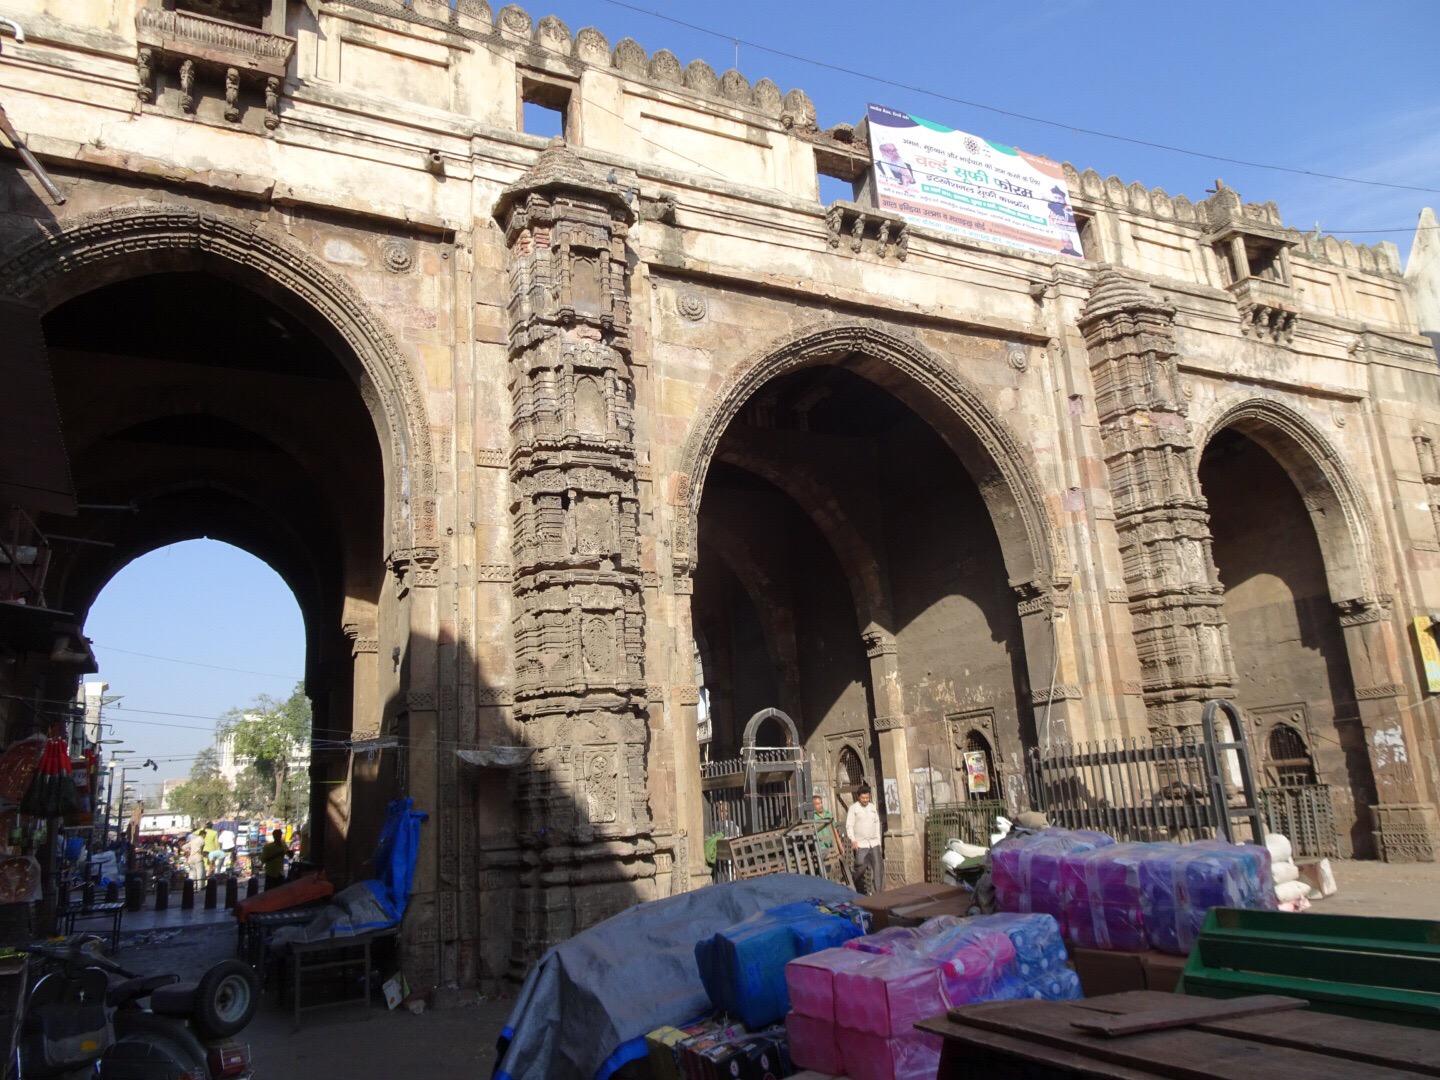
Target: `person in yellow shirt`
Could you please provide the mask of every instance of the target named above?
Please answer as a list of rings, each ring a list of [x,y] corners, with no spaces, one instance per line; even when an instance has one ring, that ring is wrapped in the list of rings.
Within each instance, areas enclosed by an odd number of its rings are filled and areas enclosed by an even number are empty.
[[[278,828],[272,832],[272,840],[265,845],[261,852],[261,862],[264,878],[264,887],[266,891],[284,884],[285,878],[285,861],[289,851],[288,846],[282,839],[284,833]]]

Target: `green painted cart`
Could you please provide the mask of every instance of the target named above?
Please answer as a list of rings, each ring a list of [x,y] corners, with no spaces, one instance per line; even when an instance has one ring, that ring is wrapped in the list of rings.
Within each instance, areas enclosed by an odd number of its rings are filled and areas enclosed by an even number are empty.
[[[1197,997],[1226,998],[1257,994],[1277,994],[1306,999],[1316,1011],[1409,1026],[1440,1029],[1440,922],[1410,919],[1285,913],[1218,908],[1209,912],[1176,991]]]

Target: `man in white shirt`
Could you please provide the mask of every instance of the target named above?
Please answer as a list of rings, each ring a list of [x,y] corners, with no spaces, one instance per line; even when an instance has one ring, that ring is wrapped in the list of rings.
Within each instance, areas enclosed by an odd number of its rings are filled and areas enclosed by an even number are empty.
[[[857,800],[850,808],[846,817],[845,828],[854,856],[856,884],[858,890],[871,894],[882,891],[884,887],[884,873],[881,831],[878,810],[872,803],[872,794],[869,786],[863,786],[858,791]],[[871,873],[867,889],[866,874],[867,870]]]
[[[228,827],[221,830],[219,840],[222,856],[220,862],[221,867],[228,869],[234,869],[234,855],[236,844],[236,833]]]

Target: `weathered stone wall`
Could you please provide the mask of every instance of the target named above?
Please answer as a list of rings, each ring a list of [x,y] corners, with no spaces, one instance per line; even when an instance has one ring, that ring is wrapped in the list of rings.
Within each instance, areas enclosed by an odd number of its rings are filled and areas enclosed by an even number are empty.
[[[406,945],[414,986],[498,978],[549,941],[621,904],[702,881],[692,597],[704,584],[706,474],[735,415],[777,375],[809,365],[841,365],[891,395],[936,431],[974,486],[905,539],[928,550],[885,569],[900,597],[957,588],[975,607],[911,618],[912,631],[854,621],[843,632],[865,663],[834,724],[847,727],[863,707],[878,767],[913,809],[910,778],[950,710],[994,699],[998,733],[1047,703],[1050,740],[1112,738],[1194,721],[1199,701],[1235,686],[1234,644],[1197,469],[1209,439],[1233,426],[1272,456],[1297,490],[1315,533],[1376,786],[1378,849],[1388,857],[1426,857],[1434,849],[1437,716],[1412,663],[1410,617],[1439,608],[1440,381],[1392,246],[1365,247],[1287,228],[1275,206],[1246,204],[1227,187],[1200,201],[1073,170],[1071,184],[1089,258],[1062,263],[890,224],[858,207],[819,204],[817,168],[858,176],[867,154],[848,125],[820,131],[807,96],[522,12],[475,1],[324,0],[281,3],[257,31],[227,31],[219,46],[264,66],[284,54],[283,78],[237,76],[228,99],[225,65],[183,67],[200,43],[145,46],[134,0],[11,0],[29,40],[5,45],[0,67],[8,113],[70,198],[56,209],[23,172],[4,186],[4,288],[47,308],[72,293],[152,269],[218,266],[315,322],[350,369],[373,418],[385,492],[380,551],[339,604],[348,651],[330,725],[397,736],[399,747],[356,755],[325,814],[346,827],[353,855],[395,784],[430,812]],[[971,567],[924,566],[937,537],[984,508],[996,547]],[[880,468],[882,528],[942,497],[894,463]],[[564,152],[521,130],[525,99],[567,103]],[[454,752],[495,745],[531,745],[536,755],[518,771],[463,763]],[[988,631],[979,679],[935,646],[948,633],[975,638]],[[1236,274],[1246,244],[1279,246],[1280,279]],[[892,869],[914,869],[918,839],[909,822],[896,832]],[[817,713],[833,687],[796,700]]]

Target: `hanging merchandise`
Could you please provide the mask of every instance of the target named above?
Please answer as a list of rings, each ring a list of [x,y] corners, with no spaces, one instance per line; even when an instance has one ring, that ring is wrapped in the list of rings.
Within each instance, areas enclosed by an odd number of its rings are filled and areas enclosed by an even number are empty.
[[[18,805],[28,792],[36,773],[47,742],[44,736],[38,734],[11,744],[0,757],[0,799]]]
[[[97,752],[93,749],[86,749],[74,766],[72,774],[76,797],[76,810],[68,816],[68,824],[75,826],[86,826],[93,823],[93,793],[95,789],[95,776],[97,769]]]
[[[77,805],[77,799],[71,764],[65,739],[53,735],[46,743],[33,781],[21,804],[22,812],[39,817],[61,816],[74,812]]]

